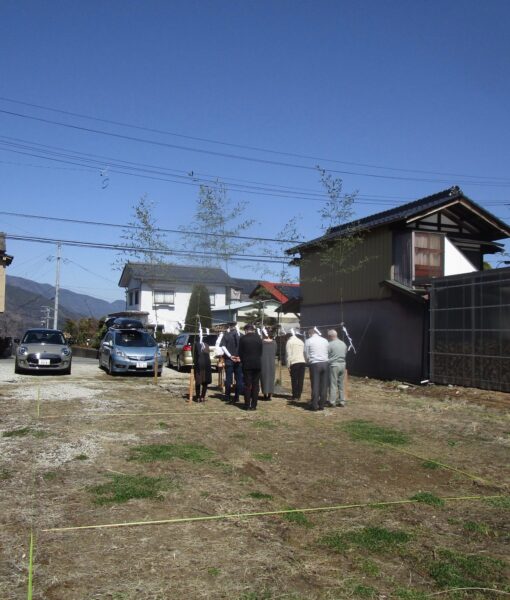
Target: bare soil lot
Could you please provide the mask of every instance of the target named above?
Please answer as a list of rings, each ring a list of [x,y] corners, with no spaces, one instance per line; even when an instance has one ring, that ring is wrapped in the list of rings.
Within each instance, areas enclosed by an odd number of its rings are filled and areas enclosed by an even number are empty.
[[[14,376],[12,361],[0,362],[0,599],[26,599],[31,570],[34,600],[109,600],[223,599],[244,600],[376,598],[504,598],[510,594],[508,551],[510,538],[509,515],[510,395],[436,386],[399,388],[397,383],[350,378],[348,406],[313,413],[289,404],[283,395],[261,403],[256,413],[225,405],[214,387],[206,404],[187,404],[185,399],[189,377],[166,368],[162,379],[110,377],[92,365],[74,365],[72,376]],[[30,532],[34,538],[33,569],[29,569]],[[83,529],[73,527],[136,523],[132,525]],[[294,509],[329,508],[333,509],[263,514]]]

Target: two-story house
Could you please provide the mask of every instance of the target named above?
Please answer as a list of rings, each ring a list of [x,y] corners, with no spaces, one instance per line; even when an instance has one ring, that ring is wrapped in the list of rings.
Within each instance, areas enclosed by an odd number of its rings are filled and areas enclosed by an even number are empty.
[[[301,295],[301,322],[303,327],[339,328],[345,322],[357,351],[349,354],[348,367],[355,374],[380,378],[419,381],[428,377],[428,286],[433,278],[483,270],[484,255],[500,252],[503,247],[496,241],[510,237],[510,227],[464,195],[457,186],[430,196],[328,230],[325,235],[290,249],[287,254],[299,255]],[[340,239],[354,235],[361,236],[361,242],[352,244],[343,265],[327,259],[328,249]]]
[[[211,307],[226,305],[231,297],[240,297],[241,291],[238,284],[226,272],[219,268],[182,265],[138,263],[132,262],[127,262],[123,270],[119,282],[119,286],[125,288],[126,298],[126,310],[148,313],[147,320],[148,324],[158,330],[167,333],[178,333],[181,329],[180,324],[184,324],[192,290],[194,284],[203,284],[207,287],[210,297]]]

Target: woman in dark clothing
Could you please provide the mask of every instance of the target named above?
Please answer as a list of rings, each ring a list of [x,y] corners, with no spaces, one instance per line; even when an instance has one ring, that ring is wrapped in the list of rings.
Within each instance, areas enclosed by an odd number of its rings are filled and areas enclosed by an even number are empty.
[[[261,385],[263,396],[265,400],[270,400],[274,390],[275,373],[276,343],[269,335],[263,339],[262,349],[261,372]]]
[[[196,402],[205,402],[208,385],[212,383],[212,375],[209,346],[203,342],[197,341],[194,346],[194,374],[195,380]]]

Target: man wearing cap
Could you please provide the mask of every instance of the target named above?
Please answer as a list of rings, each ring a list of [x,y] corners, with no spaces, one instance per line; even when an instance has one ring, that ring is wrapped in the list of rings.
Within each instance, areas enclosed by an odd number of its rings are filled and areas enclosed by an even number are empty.
[[[245,410],[256,410],[258,398],[261,372],[261,361],[263,349],[262,340],[256,333],[253,325],[247,324],[244,329],[246,334],[241,338],[239,345],[239,357],[241,361],[243,371],[244,387]]]
[[[328,356],[328,341],[320,335],[315,327],[308,330],[308,338],[305,343],[304,348],[304,354],[306,362],[310,368],[310,376],[312,391],[312,397],[310,410],[315,411],[323,410],[327,400],[329,371]]]

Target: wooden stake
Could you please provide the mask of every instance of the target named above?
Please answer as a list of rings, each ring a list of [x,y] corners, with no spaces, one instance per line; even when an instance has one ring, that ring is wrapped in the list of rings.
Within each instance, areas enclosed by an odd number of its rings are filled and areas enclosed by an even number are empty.
[[[191,403],[193,398],[193,392],[194,376],[194,372],[193,365],[190,371],[189,388],[189,394],[188,403]]]

